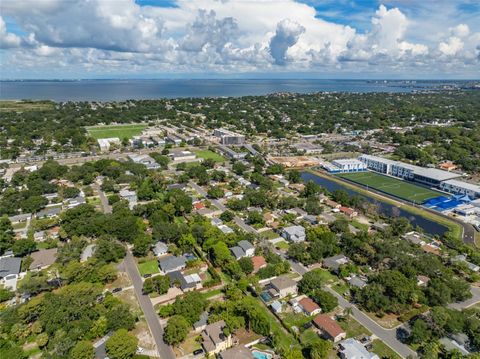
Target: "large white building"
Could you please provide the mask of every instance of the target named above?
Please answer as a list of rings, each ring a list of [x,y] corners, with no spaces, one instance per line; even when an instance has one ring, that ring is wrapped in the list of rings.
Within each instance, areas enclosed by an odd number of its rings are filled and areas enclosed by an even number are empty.
[[[462,195],[467,195],[472,199],[476,198],[480,198],[480,185],[477,185],[457,180],[451,179],[452,180],[443,181],[440,185],[440,189],[447,192]]]
[[[245,136],[229,130],[222,128],[218,128],[220,129],[215,129],[213,134],[214,136],[219,138],[220,139],[220,143],[224,145],[243,145],[245,142]]]
[[[462,176],[459,174],[432,168],[426,168],[397,161],[394,161],[380,157],[365,154],[360,156],[357,158],[366,165],[368,169],[393,176],[427,185],[436,187],[440,187],[440,185],[443,181],[447,181]]]
[[[119,138],[101,138],[103,139],[98,139],[98,143],[101,151],[104,152],[108,152],[110,149],[110,147],[112,144],[119,145],[117,146],[121,145],[121,142]]]
[[[367,165],[363,162],[357,159],[338,159],[338,160],[331,161],[333,165],[339,168],[340,172],[354,172],[363,171],[367,169]]]

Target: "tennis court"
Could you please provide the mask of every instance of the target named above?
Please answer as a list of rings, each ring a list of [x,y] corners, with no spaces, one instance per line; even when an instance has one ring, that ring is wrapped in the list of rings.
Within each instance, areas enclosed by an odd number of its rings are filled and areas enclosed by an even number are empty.
[[[398,179],[397,179],[373,172],[367,171],[369,172],[343,173],[337,175],[340,177],[345,178],[356,183],[366,186],[403,199],[417,203],[422,203],[431,198],[438,197],[441,193]]]

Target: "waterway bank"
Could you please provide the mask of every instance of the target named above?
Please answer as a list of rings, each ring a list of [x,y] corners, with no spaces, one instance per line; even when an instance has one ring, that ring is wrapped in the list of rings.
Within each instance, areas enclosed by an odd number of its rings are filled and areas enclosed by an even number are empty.
[[[364,189],[359,186],[336,177],[322,173],[322,172],[310,169],[304,169],[302,172],[302,179],[307,180],[312,180],[330,191],[337,189],[342,189],[354,194],[360,195],[370,201],[379,204],[379,212],[390,217],[396,211],[401,216],[405,217],[410,220],[414,226],[418,226],[424,229],[428,234],[441,236],[450,231],[455,238],[463,239],[463,226],[453,220],[432,212],[427,209],[415,207],[402,201],[386,195]]]

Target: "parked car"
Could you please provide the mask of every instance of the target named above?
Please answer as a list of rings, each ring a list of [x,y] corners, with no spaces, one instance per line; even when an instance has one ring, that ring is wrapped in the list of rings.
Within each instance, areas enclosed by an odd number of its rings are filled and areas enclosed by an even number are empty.
[[[122,291],[122,288],[114,288],[112,291],[112,293],[116,293]]]
[[[143,277],[145,278],[149,278],[153,275],[151,274],[144,274]]]
[[[203,353],[204,352],[203,349],[198,349],[194,351],[193,354],[194,355],[199,355]]]

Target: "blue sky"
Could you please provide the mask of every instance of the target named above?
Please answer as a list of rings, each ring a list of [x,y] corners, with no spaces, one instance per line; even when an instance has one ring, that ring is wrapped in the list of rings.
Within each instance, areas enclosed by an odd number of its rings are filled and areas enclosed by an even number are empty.
[[[402,78],[478,78],[480,71],[480,1],[466,0],[277,0],[92,0],[88,2],[81,0],[3,0],[0,4],[0,45],[1,79],[24,78],[108,78],[237,77]]]

